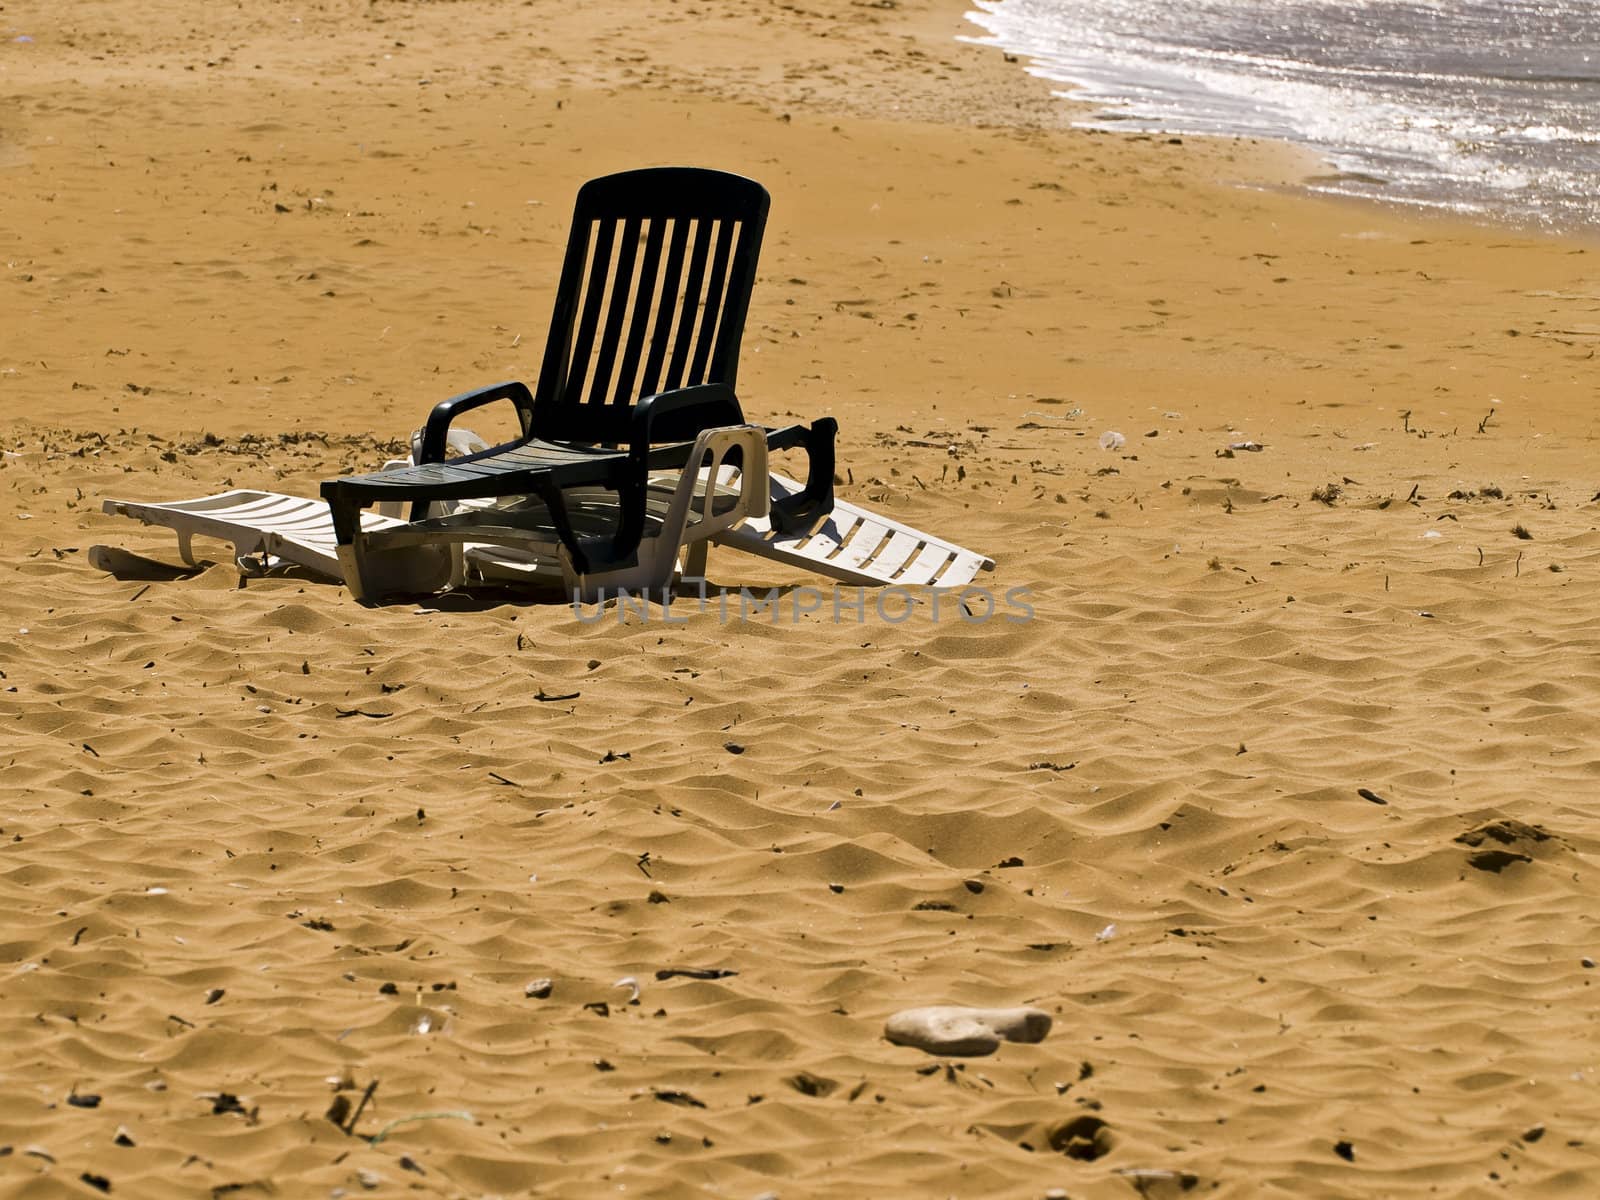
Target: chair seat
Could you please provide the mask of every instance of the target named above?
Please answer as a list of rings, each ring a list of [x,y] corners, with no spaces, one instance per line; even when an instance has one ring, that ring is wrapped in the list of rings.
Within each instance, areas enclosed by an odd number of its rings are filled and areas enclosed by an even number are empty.
[[[388,468],[378,472],[341,477],[331,482],[331,487],[380,502],[392,494],[405,499],[423,491],[430,500],[480,498],[489,494],[515,495],[529,492],[528,477],[535,474],[549,479],[558,487],[571,487],[603,482],[628,459],[626,452],[608,448],[572,446],[536,439],[508,448],[493,448],[481,454],[439,462]],[[484,492],[484,481],[491,481],[505,489],[502,493]]]

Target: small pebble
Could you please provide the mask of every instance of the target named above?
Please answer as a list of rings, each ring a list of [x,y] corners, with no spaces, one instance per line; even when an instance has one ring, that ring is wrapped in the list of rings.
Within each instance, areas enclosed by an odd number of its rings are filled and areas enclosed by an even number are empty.
[[[549,997],[553,991],[553,980],[549,978],[539,978],[528,983],[524,989],[526,997],[543,999]]]

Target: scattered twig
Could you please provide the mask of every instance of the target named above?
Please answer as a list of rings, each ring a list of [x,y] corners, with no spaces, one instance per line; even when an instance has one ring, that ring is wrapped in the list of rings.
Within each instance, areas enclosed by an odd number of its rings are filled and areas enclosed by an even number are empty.
[[[669,980],[675,977],[681,977],[699,980],[715,980],[734,976],[738,974],[738,970],[718,968],[662,968],[655,971],[655,978],[659,981]]]
[[[353,1113],[343,1128],[347,1136],[352,1136],[360,1117],[375,1091],[379,1081],[376,1076],[367,1086]]]
[[[458,1110],[414,1114],[392,1120],[380,1129],[378,1133],[368,1139],[369,1145],[375,1146],[384,1141],[392,1130],[403,1124],[440,1119],[459,1119],[473,1122],[475,1119],[470,1112]]]

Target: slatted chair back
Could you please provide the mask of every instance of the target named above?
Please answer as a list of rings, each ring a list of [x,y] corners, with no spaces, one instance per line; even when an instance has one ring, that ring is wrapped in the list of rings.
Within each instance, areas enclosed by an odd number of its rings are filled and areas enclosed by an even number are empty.
[[[767,190],[748,178],[700,168],[668,167],[631,171],[589,181],[579,193],[542,368],[526,428],[536,438],[604,445],[626,444],[630,409],[641,396],[704,383],[735,384],[741,342],[769,205]]]

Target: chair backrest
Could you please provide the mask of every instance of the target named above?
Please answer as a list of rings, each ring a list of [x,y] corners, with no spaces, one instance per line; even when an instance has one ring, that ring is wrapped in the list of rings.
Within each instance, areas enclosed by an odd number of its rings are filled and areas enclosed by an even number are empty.
[[[528,432],[551,439],[613,444],[626,442],[630,408],[640,397],[703,382],[734,385],[742,336],[769,204],[768,192],[753,180],[701,168],[667,167],[636,170],[594,179],[580,188]]]

